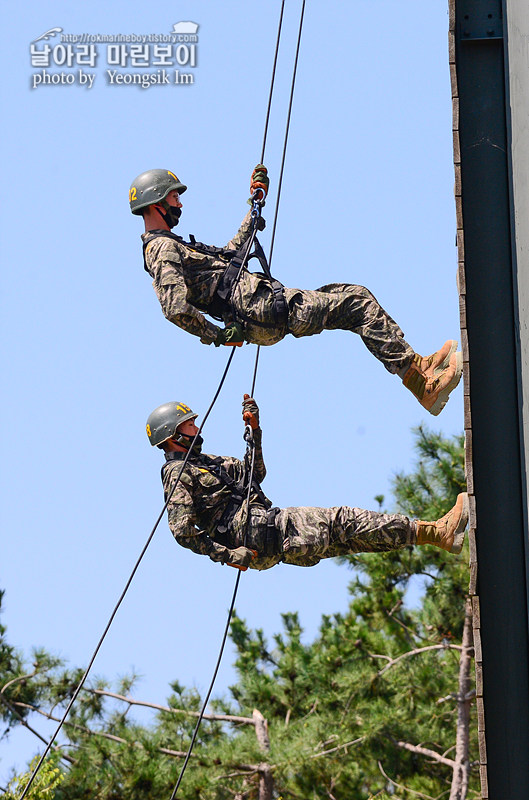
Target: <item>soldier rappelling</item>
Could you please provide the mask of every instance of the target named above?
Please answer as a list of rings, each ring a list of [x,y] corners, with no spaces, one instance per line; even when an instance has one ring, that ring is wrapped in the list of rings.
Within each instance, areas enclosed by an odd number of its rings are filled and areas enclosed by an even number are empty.
[[[228,346],[239,345],[244,341],[261,345],[273,345],[289,334],[298,337],[314,335],[326,330],[349,330],[359,334],[370,352],[393,374],[397,374],[426,410],[435,415],[440,413],[460,379],[462,371],[462,357],[454,340],[448,340],[440,350],[427,357],[420,356],[405,340],[403,332],[366,287],[342,283],[330,283],[314,291],[284,287],[268,273],[251,273],[245,265],[249,255],[246,251],[253,229],[265,227],[260,213],[248,212],[235,236],[222,248],[204,245],[193,238],[189,242],[171,232],[180,220],[182,205],[181,197],[187,188],[172,171],[157,169],[142,173],[133,181],[129,194],[131,212],[144,218],[145,230],[143,236],[144,266],[153,279],[153,285],[166,319],[199,338],[202,343]],[[269,181],[266,168],[259,164],[253,172],[250,185],[252,208],[260,208],[268,191]],[[223,322],[223,328],[207,319],[204,314]]]
[[[329,508],[305,507],[275,508],[259,486],[266,474],[262,450],[262,434],[259,422],[259,411],[255,400],[245,394],[243,402],[243,421],[251,428],[255,450],[253,475],[248,463],[233,457],[222,457],[202,454],[202,443],[195,421],[197,415],[183,402],[171,402],[160,406],[149,415],[146,428],[150,443],[164,451],[166,460],[162,470],[162,480],[166,496],[169,526],[178,544],[215,561],[242,569],[265,570],[281,562],[301,566],[314,566],[322,559],[360,552],[384,552],[398,550],[413,545],[432,545],[452,553],[460,553],[468,520],[468,495],[460,494],[454,507],[442,518],[433,522],[413,520],[399,514],[388,514],[345,506]]]

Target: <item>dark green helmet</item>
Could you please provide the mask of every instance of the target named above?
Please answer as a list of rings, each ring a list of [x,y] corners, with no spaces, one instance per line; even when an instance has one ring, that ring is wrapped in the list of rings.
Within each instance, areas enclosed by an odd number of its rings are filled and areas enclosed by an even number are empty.
[[[149,415],[146,426],[146,431],[152,446],[158,445],[174,437],[180,424],[190,419],[194,419],[198,416],[188,406],[183,403],[177,402],[169,402],[158,407]]]
[[[161,202],[166,198],[170,191],[175,190],[181,195],[188,187],[181,183],[175,174],[171,171],[160,169],[153,169],[142,173],[134,179],[129,191],[129,200],[131,212],[136,215],[140,215],[142,209],[152,204]]]

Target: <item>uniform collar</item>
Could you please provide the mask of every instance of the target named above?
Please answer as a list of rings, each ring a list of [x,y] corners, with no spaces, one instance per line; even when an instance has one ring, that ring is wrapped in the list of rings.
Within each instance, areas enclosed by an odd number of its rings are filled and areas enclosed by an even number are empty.
[[[173,451],[171,452],[165,453],[165,457],[166,461],[173,461],[184,460],[187,454],[186,452],[177,451]]]
[[[163,234],[172,232],[165,229],[151,229],[148,231],[146,231],[141,234],[141,238],[143,238],[149,235],[150,234]]]

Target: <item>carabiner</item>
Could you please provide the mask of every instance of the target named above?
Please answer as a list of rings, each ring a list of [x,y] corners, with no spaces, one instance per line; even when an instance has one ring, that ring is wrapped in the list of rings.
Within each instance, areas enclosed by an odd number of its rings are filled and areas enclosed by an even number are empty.
[[[253,433],[252,429],[250,425],[246,425],[244,431],[243,438],[251,449],[254,446]]]
[[[264,193],[260,188],[256,189],[251,198],[252,202],[251,218],[254,220],[261,216],[261,212],[262,206],[264,202]],[[263,194],[262,199],[257,195]]]

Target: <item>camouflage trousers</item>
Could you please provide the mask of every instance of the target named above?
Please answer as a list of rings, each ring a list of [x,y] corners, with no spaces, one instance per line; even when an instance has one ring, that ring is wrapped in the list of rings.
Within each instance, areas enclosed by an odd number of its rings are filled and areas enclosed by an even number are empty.
[[[408,367],[415,352],[404,338],[404,334],[397,324],[381,306],[371,292],[362,286],[340,283],[333,283],[314,290],[297,290],[289,300],[288,330],[295,337],[309,336],[320,333],[324,330],[349,330],[360,335],[364,343],[372,354],[392,373],[396,373]],[[287,289],[287,293],[295,292]]]
[[[252,507],[250,524],[248,529],[247,546],[258,551],[259,556],[252,562],[251,567],[260,570],[269,568],[280,562],[302,566],[313,566],[322,559],[362,552],[381,552],[398,550],[416,542],[416,524],[405,516],[396,514],[386,514],[343,506],[329,508],[307,507],[295,507],[280,509],[275,518],[273,532],[267,524],[267,512],[264,508]],[[275,533],[275,552],[270,552],[271,533]]]

